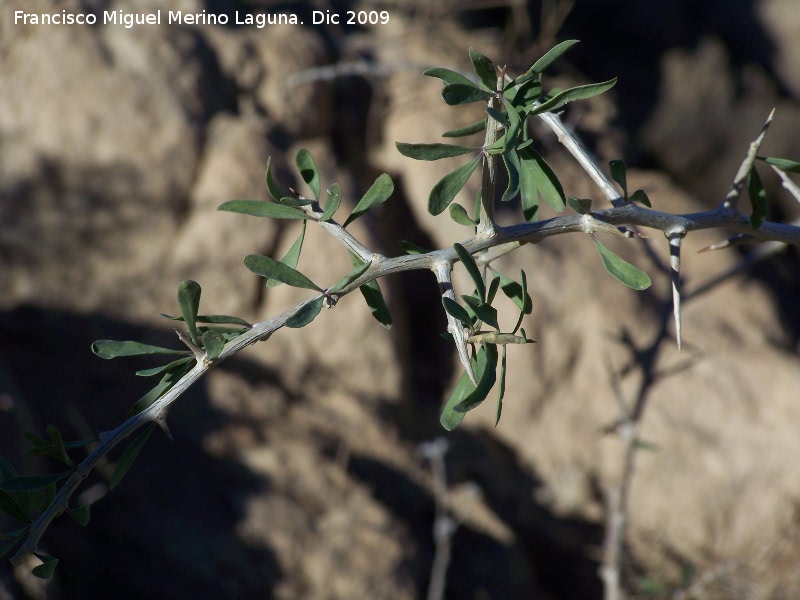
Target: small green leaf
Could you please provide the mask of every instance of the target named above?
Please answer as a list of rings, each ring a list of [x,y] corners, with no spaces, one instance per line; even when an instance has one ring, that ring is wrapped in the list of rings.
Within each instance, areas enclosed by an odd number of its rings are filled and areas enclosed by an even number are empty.
[[[278,200],[279,204],[291,207],[302,207],[311,205],[315,201],[310,199],[304,198],[299,198],[293,197],[285,196]]]
[[[785,172],[800,173],[800,163],[790,160],[781,158],[769,157],[758,157],[759,159],[768,163]]]
[[[93,343],[91,347],[93,352],[98,356],[105,359],[111,359],[124,356],[155,355],[159,354],[168,355],[185,355],[190,353],[187,351],[181,351],[129,341],[100,340]]]
[[[242,214],[259,217],[268,217],[280,219],[307,219],[310,217],[301,210],[292,206],[288,206],[274,202],[259,200],[241,200],[237,199],[226,202],[219,206],[217,210]]]
[[[73,466],[73,462],[69,457],[66,450],[61,433],[54,425],[48,425],[46,431],[51,441],[51,443],[55,451],[52,455],[53,457],[69,466]]]
[[[524,218],[528,222],[534,222],[538,219],[539,195],[537,181],[540,176],[540,171],[534,160],[528,158],[519,160],[520,180],[519,184],[521,197],[521,204]],[[521,158],[521,154],[517,158]]]
[[[360,291],[371,311],[372,316],[386,329],[390,329],[393,323],[392,318],[377,281],[373,280],[359,287]]]
[[[275,279],[294,287],[310,289],[318,291],[322,291],[322,289],[301,273],[281,262],[266,256],[253,254],[245,257],[244,262],[245,266],[251,271],[261,276]]]
[[[8,514],[12,517],[21,522],[26,524],[30,522],[30,518],[11,494],[3,490],[0,490],[0,510]]]
[[[197,315],[196,320],[197,323],[226,324],[232,324],[241,325],[248,328],[253,327],[250,323],[238,317],[226,315]],[[183,321],[183,316],[172,316],[162,313],[159,316],[171,320]]]
[[[471,103],[479,101],[484,101],[491,97],[492,93],[483,90],[471,83],[468,85],[460,83],[446,84],[441,93],[443,99],[447,104],[452,106]]]
[[[648,275],[643,271],[631,264],[627,262],[593,238],[598,251],[602,259],[604,266],[609,273],[623,284],[636,290],[643,290],[651,286],[651,281]]]
[[[497,310],[493,307],[484,303],[479,299],[474,296],[462,295],[462,298],[480,321],[497,329],[499,329],[499,325],[497,319]]]
[[[370,188],[364,195],[343,225],[345,227],[368,211],[371,207],[384,202],[390,197],[394,190],[394,185],[389,175],[385,173],[379,176]]]
[[[70,475],[72,471],[67,471],[58,474],[31,476],[23,476],[14,478],[0,483],[0,489],[7,492],[30,491],[41,489],[58,482],[64,479]]]
[[[50,447],[51,443],[46,439],[32,432],[27,431],[23,431],[22,434],[34,447]],[[7,479],[12,478],[7,476],[5,478]],[[17,477],[16,473],[13,477]]]
[[[86,526],[90,519],[90,505],[85,505],[80,507],[67,509],[67,513],[81,526]]]
[[[485,283],[475,260],[473,257],[461,244],[455,243],[453,246],[460,260],[472,279],[481,301],[484,302],[486,297],[486,290]]]
[[[562,186],[554,172],[545,160],[530,145],[519,152],[521,160],[520,169],[525,175],[521,175],[521,181],[526,181],[528,186],[532,182],[534,187],[553,210],[560,212],[564,210],[566,199]]]
[[[423,72],[424,75],[441,79],[445,84],[459,84],[468,85],[477,88],[477,86],[468,78],[460,73],[444,68],[432,68]]]
[[[643,190],[639,189],[629,196],[629,201],[637,202],[644,205],[648,207],[652,207],[651,203],[647,195]]]
[[[127,416],[128,418],[140,412],[149,406],[159,398],[164,393],[171,388],[174,384],[179,379],[192,368],[192,364],[188,363],[186,365],[166,371],[164,375],[158,384],[142,397],[130,408]]]
[[[444,137],[461,137],[471,135],[482,131],[486,128],[487,119],[483,119],[475,123],[459,128],[447,131],[441,135]]]
[[[579,42],[579,40],[566,40],[553,47],[534,63],[530,70],[535,73],[541,73],[565,53],[573,46]]]
[[[495,383],[496,379],[497,351],[495,346],[483,345],[471,362],[478,383],[477,387],[472,384],[466,372],[463,373],[445,406],[439,421],[446,430],[451,431],[459,425],[468,411],[478,406],[486,397]]]
[[[326,190],[327,198],[324,210],[322,216],[320,217],[320,221],[325,222],[332,218],[337,209],[339,208],[341,200],[341,190],[338,184],[334,183]]]
[[[494,91],[496,87],[498,77],[492,61],[482,54],[470,47],[469,55],[475,72],[485,87],[490,91]]]
[[[576,213],[581,214],[589,214],[591,211],[592,199],[581,199],[571,196],[567,197],[567,203]]]
[[[396,142],[396,146],[399,152],[404,156],[418,160],[433,161],[445,158],[460,156],[471,152],[475,152],[478,148],[438,143],[424,144],[413,144]]]
[[[628,198],[626,174],[626,165],[624,161],[619,159],[610,161],[610,169],[612,178],[619,184],[623,192],[623,197]]]
[[[201,339],[203,348],[205,349],[208,360],[213,360],[219,357],[220,353],[221,353],[226,342],[224,336],[218,331],[210,330],[204,332]]]
[[[279,261],[296,270],[302,248],[306,231],[306,220],[302,224],[301,232],[297,239],[292,246]],[[281,284],[282,282],[278,280],[269,278],[266,283],[267,287],[275,287]]]
[[[532,109],[528,115],[534,115],[554,111],[573,101],[578,100],[585,99],[599,95],[610,89],[615,85],[617,78],[604,82],[574,87],[560,92],[548,100]]]
[[[526,285],[526,277],[524,271],[521,271],[521,279],[523,283],[521,284],[507,277],[501,273],[497,273],[500,279],[500,288],[507,297],[512,300],[519,310],[528,315],[532,310],[532,301],[530,296],[527,291]]]
[[[286,320],[286,326],[290,328],[300,328],[305,326],[312,322],[321,311],[325,299],[322,295],[307,303],[306,303],[300,308],[290,317]]]
[[[192,356],[188,356],[161,366],[137,371],[135,375],[142,377],[148,377],[161,374],[167,372],[183,365],[187,364],[194,359]]]
[[[428,203],[428,207],[429,213],[435,216],[441,214],[450,204],[458,193],[464,186],[478,165],[480,159],[476,158],[475,159],[443,177],[433,188],[429,196]]]
[[[57,487],[55,483],[51,483],[51,484],[30,493],[31,505],[34,511],[40,513],[45,511],[48,506],[53,502],[57,491]]]
[[[449,297],[443,297],[442,300],[443,306],[446,312],[456,319],[462,322],[464,326],[469,328],[472,327],[472,319],[467,311],[460,305]]]
[[[416,255],[425,254],[431,252],[432,250],[424,248],[413,243],[408,241],[403,240],[400,243],[401,248],[409,255]]]
[[[354,264],[354,268],[345,276],[328,290],[331,293],[336,293],[340,291],[357,279],[371,266],[371,262],[361,262],[359,261]]]
[[[201,287],[197,282],[190,280],[185,280],[179,285],[178,292],[178,300],[183,318],[187,326],[188,332],[193,343],[197,346],[197,332],[196,317],[198,313],[201,294]]]
[[[271,156],[267,160],[267,164],[265,176],[265,180],[269,195],[270,195],[275,202],[277,202],[286,195],[281,190],[272,177],[271,172]],[[259,216],[267,216],[265,215],[256,215]]]
[[[494,276],[491,280],[488,289],[486,299],[486,304],[492,304],[494,301],[497,292],[499,288],[500,280],[500,276]]]
[[[459,224],[471,227],[475,227],[477,223],[470,217],[464,207],[457,203],[452,203],[449,208],[449,212],[452,219]]]
[[[503,161],[508,174],[508,185],[500,201],[505,201],[513,199],[519,193],[520,187],[520,172],[521,168],[519,156],[516,152],[513,151],[503,154]]]
[[[541,82],[537,80],[532,80],[524,83],[514,90],[511,101],[512,105],[526,113],[530,110],[534,103],[540,98],[542,90]]]
[[[31,572],[35,577],[43,579],[48,579],[52,576],[59,561],[56,558],[44,555],[38,556],[43,562],[43,563],[33,568]]]
[[[759,228],[766,215],[766,191],[762,183],[759,175],[754,165],[750,170],[748,177],[748,194],[752,210],[752,213],[750,218],[751,226],[754,230]]]
[[[317,166],[310,152],[304,148],[299,150],[296,155],[296,165],[303,179],[309,187],[313,194],[315,199],[319,201],[320,193],[320,180]]]
[[[495,416],[495,428],[498,424],[501,417],[504,397],[505,393],[506,369],[507,365],[507,358],[506,345],[502,346],[500,367],[499,372],[499,385],[498,398]]]
[[[155,426],[154,422],[145,427],[143,431],[129,444],[123,452],[118,460],[113,474],[109,484],[109,489],[113,489],[120,483],[127,473],[138,455],[141,451],[146,443]]]

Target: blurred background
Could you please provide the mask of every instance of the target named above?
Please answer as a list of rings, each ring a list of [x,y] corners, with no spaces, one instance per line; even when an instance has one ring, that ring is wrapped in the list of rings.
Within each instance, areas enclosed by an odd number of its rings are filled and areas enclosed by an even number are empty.
[[[612,431],[622,404],[643,407],[622,568],[624,587],[637,598],[788,598],[800,596],[800,496],[798,258],[796,249],[743,247],[698,256],[696,250],[727,238],[728,232],[698,232],[684,241],[684,350],[678,353],[673,334],[665,239],[602,241],[652,275],[652,289],[634,293],[607,276],[586,236],[559,236],[515,253],[498,266],[510,277],[527,272],[534,308],[523,327],[539,343],[510,349],[504,417],[494,427],[495,393],[452,434],[438,426],[439,410],[460,373],[448,341],[435,280],[427,273],[409,273],[380,281],[395,323],[385,331],[354,293],[302,331],[283,331],[220,365],[175,405],[169,419],[173,441],[156,431],[122,484],[106,496],[115,455],[87,483],[77,504],[94,502],[88,527],[59,518],[43,540],[42,551],[61,559],[55,578],[45,584],[5,561],[0,567],[0,598],[425,598],[437,549],[432,533],[438,500],[458,527],[451,539],[446,598],[599,599],[606,498],[622,477],[624,448]],[[55,465],[23,457],[22,429],[41,433],[54,423],[68,439],[83,439],[120,424],[129,407],[155,383],[132,375],[148,361],[98,359],[88,349],[96,339],[129,339],[174,347],[173,325],[157,313],[177,314],[177,284],[191,278],[203,285],[201,313],[228,314],[259,322],[306,298],[302,290],[264,287],[240,262],[247,253],[282,256],[298,235],[297,224],[215,212],[218,205],[232,198],[267,198],[262,176],[269,156],[280,184],[300,189],[293,159],[299,147],[313,152],[325,185],[341,184],[345,214],[383,171],[396,181],[392,199],[348,228],[367,246],[386,255],[401,255],[400,240],[433,249],[469,238],[469,229],[426,213],[427,193],[459,160],[422,163],[400,157],[393,142],[435,142],[442,132],[477,120],[483,107],[450,108],[439,99],[441,83],[420,74],[431,65],[469,72],[468,48],[474,47],[517,75],[560,40],[581,39],[545,79],[555,88],[620,77],[610,94],[570,106],[563,116],[601,161],[626,158],[630,190],[644,188],[657,210],[690,213],[716,207],[771,109],[778,109],[761,154],[800,160],[800,14],[795,0],[694,0],[361,2],[4,0],[0,16],[0,453],[25,473],[49,472]],[[13,12],[143,12],[159,10],[230,15],[230,25],[40,26],[13,24]],[[312,11],[385,10],[387,24],[234,26],[234,15],[291,13],[310,24]],[[310,226],[299,268],[317,283],[333,282],[350,269],[348,255],[332,240]],[[605,201],[550,133],[535,126],[537,141],[569,195]],[[785,223],[798,218],[798,203],[761,164],[770,199],[769,219]],[[445,451],[446,493],[437,495],[426,444],[441,438]],[[521,218],[514,203],[499,214],[504,223]],[[475,177],[459,200],[469,207],[478,184]],[[466,277],[456,270],[457,293],[468,293]]]

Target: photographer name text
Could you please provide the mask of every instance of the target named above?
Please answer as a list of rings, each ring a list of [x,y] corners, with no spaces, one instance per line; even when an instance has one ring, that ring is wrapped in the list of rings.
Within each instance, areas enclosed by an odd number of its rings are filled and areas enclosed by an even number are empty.
[[[304,21],[292,13],[259,13],[253,14],[236,11],[232,17],[226,13],[215,13],[204,10],[199,13],[159,10],[143,13],[125,12],[124,10],[104,11],[101,17],[92,13],[72,12],[66,10],[48,13],[35,13],[18,10],[14,11],[14,25],[59,25],[74,26],[103,24],[122,26],[129,29],[139,26],[148,25],[235,25],[256,27],[260,29],[272,25],[304,25]],[[330,10],[322,11],[315,11],[311,13],[310,25],[387,25],[391,16],[388,11],[355,11],[349,10],[341,14]]]

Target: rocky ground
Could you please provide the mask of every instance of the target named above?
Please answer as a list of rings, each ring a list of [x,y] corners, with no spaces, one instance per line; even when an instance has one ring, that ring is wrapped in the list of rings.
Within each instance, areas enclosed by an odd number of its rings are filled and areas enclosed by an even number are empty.
[[[673,339],[665,240],[607,242],[652,275],[653,287],[639,294],[619,285],[604,272],[589,239],[561,235],[504,258],[504,273],[528,272],[534,308],[524,328],[539,343],[509,351],[509,380],[503,418],[496,429],[491,399],[450,435],[438,426],[439,407],[459,375],[432,276],[420,272],[381,281],[396,324],[389,332],[380,327],[354,293],[302,331],[285,331],[219,365],[169,413],[173,441],[155,434],[121,486],[105,495],[111,464],[104,465],[81,499],[95,502],[87,528],[62,518],[42,545],[62,562],[47,586],[0,565],[0,598],[179,598],[424,598],[433,564],[434,486],[419,445],[442,436],[447,442],[448,506],[461,524],[452,541],[447,598],[601,598],[600,565],[607,491],[618,482],[623,462],[619,438],[603,431],[619,417],[614,381],[624,402],[646,402],[630,502],[630,527],[624,562],[625,584],[642,597],[787,598],[800,596],[797,456],[799,452],[798,253],[785,250],[704,290],[705,284],[743,264],[746,252],[694,253],[725,235],[712,232],[688,236],[685,250],[684,350],[679,354]],[[429,65],[466,70],[470,45],[520,72],[556,41],[574,37],[582,40],[554,74],[554,86],[621,77],[615,91],[564,115],[604,162],[624,155],[632,166],[629,188],[644,188],[658,210],[692,213],[718,204],[740,162],[771,108],[778,108],[763,154],[800,158],[800,22],[792,0],[662,2],[552,3],[478,10],[455,3],[389,3],[390,24],[362,30],[334,26],[251,28],[196,26],[90,28],[13,26],[8,15],[15,9],[50,11],[56,3],[7,0],[0,28],[0,453],[33,473],[49,465],[22,459],[21,429],[41,431],[51,422],[76,439],[113,427],[148,386],[125,361],[101,361],[88,351],[94,339],[131,339],[172,346],[175,334],[158,312],[176,313],[176,285],[189,277],[202,284],[204,310],[262,321],[306,297],[301,289],[264,287],[240,262],[247,253],[282,255],[293,242],[297,225],[215,212],[217,205],[232,198],[265,198],[263,171],[269,156],[279,180],[296,186],[293,157],[301,146],[315,154],[325,184],[340,183],[348,210],[382,171],[394,178],[397,192],[389,202],[348,228],[371,249],[397,256],[401,239],[441,248],[470,235],[464,227],[426,213],[427,192],[453,164],[411,162],[395,152],[394,141],[435,142],[440,133],[475,119],[441,103],[439,82],[419,75]],[[331,238],[310,227],[300,267],[313,281],[331,282],[349,270],[349,259]],[[551,136],[541,140],[569,196],[601,196]],[[270,3],[184,0],[162,8],[250,12]],[[764,179],[777,198],[771,219],[797,219],[798,206],[764,170]],[[57,6],[101,12],[129,6],[112,0],[74,0]],[[283,3],[276,10],[311,10],[304,3]]]

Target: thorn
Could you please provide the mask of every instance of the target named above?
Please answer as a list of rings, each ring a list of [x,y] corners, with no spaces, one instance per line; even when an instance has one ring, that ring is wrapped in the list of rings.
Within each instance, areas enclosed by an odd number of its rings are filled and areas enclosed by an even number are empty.
[[[158,416],[155,420],[156,423],[165,434],[171,442],[173,438],[168,426],[165,416]]]
[[[173,329],[181,341],[191,350],[195,357],[198,362],[204,362],[207,358],[205,353],[199,348],[189,339],[185,338],[178,329]]]
[[[673,312],[675,321],[677,345],[680,352],[682,348],[681,321],[681,294],[680,289],[681,285],[680,274],[680,253],[682,238],[680,235],[675,235],[669,238],[670,252],[670,263],[672,279],[673,305]]]

